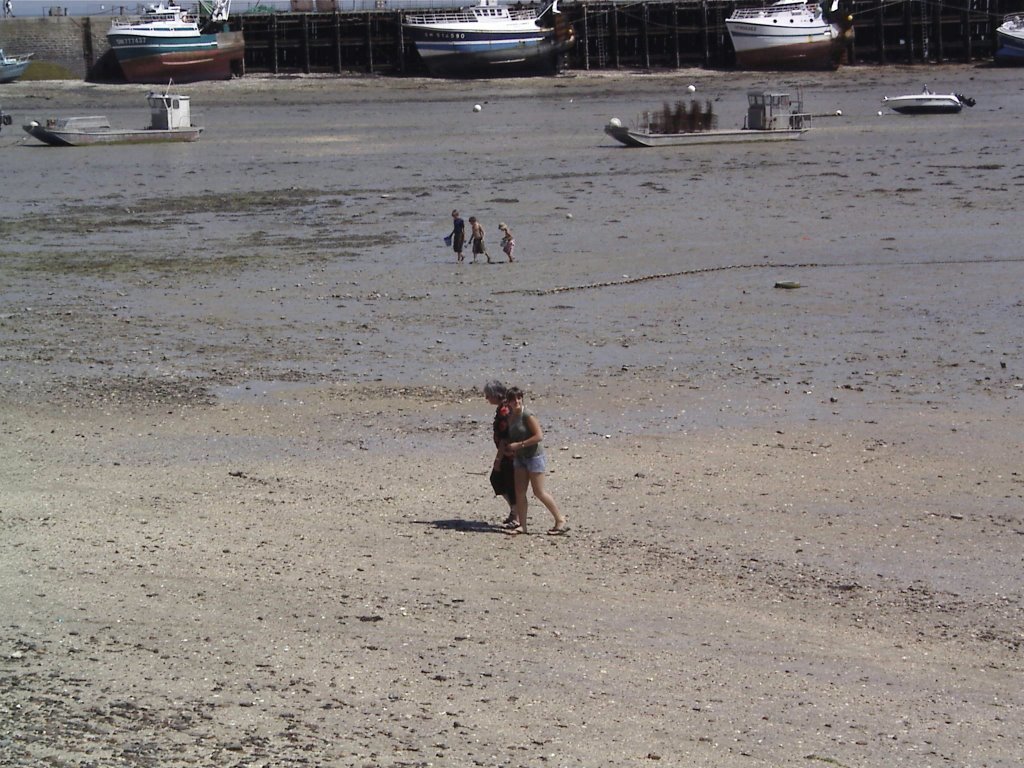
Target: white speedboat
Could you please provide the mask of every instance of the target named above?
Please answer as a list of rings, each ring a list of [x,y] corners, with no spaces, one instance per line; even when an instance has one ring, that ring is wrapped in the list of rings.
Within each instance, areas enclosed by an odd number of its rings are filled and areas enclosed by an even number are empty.
[[[1016,13],[1005,17],[1002,24],[996,29],[997,49],[994,56],[997,64],[1024,65],[1024,13]]]
[[[42,142],[54,146],[81,146],[85,145],[196,141],[204,128],[191,125],[190,97],[168,93],[150,92],[147,96],[151,118],[150,126],[138,129],[120,129],[111,127],[109,120],[104,116],[80,116],[48,119],[42,123],[35,121],[23,125],[23,129],[30,135]]]
[[[963,95],[954,93],[942,94],[937,94],[930,91],[926,84],[922,93],[895,97],[883,97],[882,104],[888,107],[897,113],[914,115],[921,114],[948,114],[959,113],[964,106],[973,107],[976,103],[974,99]]]
[[[557,8],[557,0],[543,9],[504,5],[495,0],[480,0],[478,5],[458,10],[442,10],[406,14],[403,20],[403,28],[410,35],[425,66],[432,76],[484,77],[531,74],[554,74],[559,68],[561,57],[575,42],[573,28]]]
[[[633,128],[625,127],[618,118],[612,118],[605,126],[605,133],[628,147],[647,147],[714,144],[759,141],[777,141],[799,139],[809,130],[812,116],[804,111],[802,101],[786,93],[750,91],[748,95],[748,109],[742,128],[719,129],[717,118],[709,102],[702,108],[697,101],[691,100],[689,106],[680,101],[673,108],[666,103],[662,110],[643,113]]]
[[[830,20],[818,3],[805,0],[781,0],[773,4],[757,7],[737,8],[725,22],[735,51],[737,67],[746,68],[778,68],[833,69],[839,64],[844,39],[850,29],[849,25]],[[837,5],[833,2],[833,12]]]

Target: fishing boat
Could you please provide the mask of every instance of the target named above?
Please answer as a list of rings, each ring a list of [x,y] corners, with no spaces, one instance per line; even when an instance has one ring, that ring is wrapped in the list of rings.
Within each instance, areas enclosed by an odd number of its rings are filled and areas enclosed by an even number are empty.
[[[925,84],[922,93],[895,97],[883,97],[882,104],[901,114],[917,115],[922,114],[950,114],[959,113],[964,106],[973,107],[976,103],[974,99],[957,93],[940,94],[932,93]]]
[[[21,56],[10,56],[5,53],[3,49],[0,49],[0,83],[7,83],[12,82],[21,77],[28,66],[33,53]]]
[[[994,57],[998,64],[1019,65],[1024,64],[1024,13],[1016,13],[1004,17],[1002,24],[996,29],[997,47]]]
[[[636,127],[628,128],[617,118],[612,118],[605,126],[605,133],[628,147],[651,147],[685,145],[699,145],[759,141],[778,141],[798,139],[804,136],[811,126],[812,115],[803,111],[802,99],[789,94],[761,91],[749,91],[748,95],[748,108],[742,128],[718,129],[718,117],[713,111],[710,101],[702,107],[695,99],[687,105],[680,100],[674,107],[666,103],[660,111],[644,112],[636,122]]]
[[[405,15],[402,26],[413,40],[417,51],[429,73],[441,77],[486,77],[556,73],[561,65],[564,53],[575,43],[574,29],[557,7],[557,1],[541,9],[505,6],[496,0],[481,0],[477,5],[457,10],[440,10]]]
[[[178,83],[229,78],[242,72],[244,53],[244,38],[241,32],[217,31],[224,30],[230,7],[230,0],[217,0],[211,12],[209,23],[201,30],[198,20],[184,8],[169,0],[169,4],[148,5],[139,18],[113,20],[107,34],[107,39],[127,81],[134,83],[160,83],[172,78]]]
[[[204,128],[191,125],[190,98],[179,94],[151,92],[147,95],[151,119],[150,126],[139,129],[122,129],[112,128],[106,116],[84,116],[46,119],[45,123],[33,121],[22,126],[27,133],[40,141],[53,146],[82,146],[86,145],[166,142],[188,142],[197,140]]]
[[[830,12],[826,14],[820,4],[803,0],[781,0],[773,4],[759,7],[737,8],[725,22],[736,56],[736,65],[742,68],[815,69],[836,69],[841,58],[844,41],[852,32],[852,19],[848,17],[843,23],[826,18],[837,11],[837,0],[833,0]]]

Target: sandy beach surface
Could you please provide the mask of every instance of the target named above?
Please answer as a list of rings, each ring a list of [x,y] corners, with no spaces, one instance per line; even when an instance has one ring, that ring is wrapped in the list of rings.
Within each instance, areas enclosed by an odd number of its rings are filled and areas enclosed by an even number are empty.
[[[17,125],[55,115],[107,114],[117,126],[146,123],[145,87],[32,82],[3,86],[0,104],[16,121],[0,135],[5,181],[0,223],[0,764],[14,766],[785,766],[1011,768],[1024,756],[1024,511],[1020,454],[1024,261],[1019,242],[1021,73],[985,67],[942,66],[785,75],[704,72],[603,74],[464,83],[376,78],[257,78],[184,86],[204,134],[197,144],[59,149],[36,146]],[[691,82],[728,128],[742,123],[748,87],[802,92],[810,112],[842,111],[796,143],[630,151],[603,135],[602,125],[684,97]],[[551,516],[532,502],[529,536],[507,537],[497,527],[506,511],[488,486],[491,411],[479,389],[492,376],[522,386],[546,430],[550,488],[573,526],[567,537],[545,536]],[[517,235],[517,264],[458,264],[443,243],[453,207],[482,219],[497,260],[499,220]],[[911,118],[879,113],[881,97],[917,92],[923,84],[978,100],[960,115]]]

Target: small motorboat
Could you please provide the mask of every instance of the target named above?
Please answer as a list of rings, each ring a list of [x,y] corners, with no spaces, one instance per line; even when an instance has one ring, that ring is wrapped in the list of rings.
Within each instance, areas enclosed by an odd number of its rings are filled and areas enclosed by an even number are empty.
[[[895,97],[883,97],[882,104],[888,107],[897,113],[914,115],[923,114],[950,114],[959,113],[964,106],[973,107],[976,103],[974,99],[957,93],[941,94],[932,93],[926,84],[922,93]]]
[[[22,126],[26,132],[43,143],[55,146],[83,146],[87,145],[166,142],[188,142],[197,140],[204,128],[191,125],[190,97],[169,93],[150,92],[147,96],[151,117],[151,126],[138,129],[118,129],[112,127],[106,116],[83,116],[46,119],[45,123],[33,121]]]
[[[3,49],[0,49],[0,83],[5,83],[12,82],[21,77],[30,63],[30,59],[35,54],[29,54],[21,56],[10,56],[5,53]]]
[[[680,101],[673,107],[666,102],[661,111],[643,112],[633,129],[626,126],[617,118],[612,118],[604,128],[605,133],[628,147],[646,147],[788,140],[801,138],[809,130],[812,117],[824,117],[803,112],[802,98],[793,98],[790,94],[759,91],[749,91],[748,96],[748,109],[742,128],[718,128],[718,115],[714,114],[710,100],[703,107],[694,99],[688,106]]]
[[[994,55],[996,63],[1007,65],[1019,65],[1024,64],[1024,13],[1015,13],[1006,16],[1001,24],[996,30],[996,34],[998,47]]]

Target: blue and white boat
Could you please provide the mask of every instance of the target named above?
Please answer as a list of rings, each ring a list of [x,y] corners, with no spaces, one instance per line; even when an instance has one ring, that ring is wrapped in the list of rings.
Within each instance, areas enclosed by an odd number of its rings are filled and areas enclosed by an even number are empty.
[[[1024,13],[1016,13],[1005,17],[1002,24],[996,29],[997,47],[994,57],[996,62],[1000,64],[1017,65],[1024,65]]]
[[[461,9],[407,14],[403,20],[403,27],[411,37],[430,75],[446,77],[485,77],[556,73],[561,65],[563,55],[575,42],[574,32],[571,25],[557,8],[557,0],[543,9],[511,7],[501,4],[496,0],[480,0],[478,5]]]
[[[21,77],[28,65],[33,54],[29,54],[22,56],[9,56],[4,53],[3,49],[0,49],[0,83],[6,83],[14,81]]]
[[[200,80],[225,79],[241,72],[244,54],[244,39],[241,32],[201,31],[196,17],[170,0],[170,5],[148,5],[139,18],[113,20],[106,36],[127,81],[135,83],[164,83],[171,79],[180,83]],[[223,24],[228,16],[229,0],[218,0],[211,17],[211,24]]]

